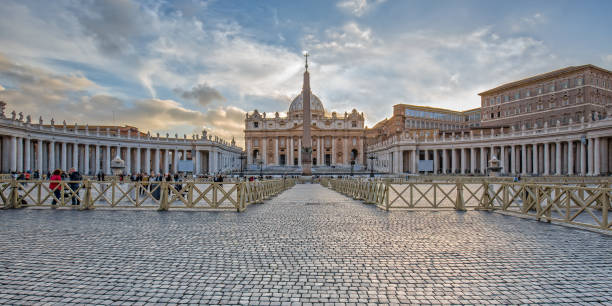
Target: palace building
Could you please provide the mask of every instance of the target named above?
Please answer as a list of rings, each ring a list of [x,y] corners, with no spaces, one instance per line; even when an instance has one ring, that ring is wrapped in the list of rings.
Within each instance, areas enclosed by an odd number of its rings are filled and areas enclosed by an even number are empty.
[[[302,166],[302,154],[309,154],[304,152],[302,142],[304,118],[303,91],[292,100],[286,116],[280,116],[277,111],[272,117],[256,110],[246,114],[245,123],[245,137],[248,169],[258,169],[261,165],[262,169],[281,171],[299,170]],[[340,114],[326,111],[320,99],[310,91],[311,129],[310,133],[312,141],[311,158],[313,172],[329,172],[332,168],[347,169],[352,166],[356,169],[362,169],[365,160],[364,115],[354,109],[349,113]],[[308,75],[306,70],[303,88],[310,88]]]
[[[379,172],[397,174],[431,172],[435,173],[486,174],[488,161],[494,156],[500,160],[503,175],[612,175],[612,71],[591,65],[569,67],[508,83],[480,93],[481,108],[464,111],[457,111],[401,104],[393,106],[393,117],[382,121],[367,131],[367,153],[372,156],[373,167]]]

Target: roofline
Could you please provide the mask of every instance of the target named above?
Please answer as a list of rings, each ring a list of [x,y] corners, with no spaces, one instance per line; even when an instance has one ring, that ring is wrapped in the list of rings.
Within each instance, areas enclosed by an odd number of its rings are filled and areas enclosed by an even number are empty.
[[[432,110],[449,112],[458,114],[462,114],[468,112],[477,110],[481,108],[482,107],[478,107],[466,110],[460,111],[450,109],[435,107],[427,106],[423,106],[410,104],[406,104],[400,103],[401,104],[397,104],[393,105],[393,107],[400,106],[406,106],[413,107],[421,109],[425,109]]]
[[[562,75],[589,68],[601,71],[602,72],[612,74],[612,71],[590,64],[575,66],[570,66],[552,71],[545,73],[521,79],[521,80],[510,82],[485,91],[477,94],[481,96],[486,95],[503,90],[518,87],[527,83],[544,80],[556,77]]]

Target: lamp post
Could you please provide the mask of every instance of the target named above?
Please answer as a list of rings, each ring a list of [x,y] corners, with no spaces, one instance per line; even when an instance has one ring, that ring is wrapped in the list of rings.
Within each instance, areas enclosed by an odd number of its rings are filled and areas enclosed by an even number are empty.
[[[263,174],[262,169],[263,165],[263,161],[262,159],[258,159],[257,162],[258,166],[259,164],[260,175],[260,179],[263,179]]]
[[[373,162],[377,159],[376,155],[374,153],[370,153],[368,157],[368,158],[371,162],[370,169],[370,177],[373,178],[374,176]]]
[[[247,157],[245,154],[240,154],[239,158],[240,160],[240,177],[243,178],[244,178],[244,169],[243,164],[244,166],[244,160],[248,158]]]

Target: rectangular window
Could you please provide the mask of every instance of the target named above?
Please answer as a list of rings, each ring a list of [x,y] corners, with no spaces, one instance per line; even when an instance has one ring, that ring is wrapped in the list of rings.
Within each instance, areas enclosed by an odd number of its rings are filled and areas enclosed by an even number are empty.
[[[542,87],[539,87],[538,90],[538,95],[542,94],[542,90],[543,91]]]
[[[555,84],[551,84],[549,88],[550,92],[554,92],[555,90]]]
[[[575,80],[576,86],[582,86],[583,84],[583,78],[579,77],[581,78],[578,78]]]
[[[509,101],[509,97],[510,96],[506,95],[504,97],[504,102],[508,102]]]
[[[563,89],[567,89],[568,87],[568,82],[570,81],[566,80],[564,81],[563,82]]]
[[[254,122],[253,124],[254,128],[258,128],[259,124],[259,122]]]
[[[531,93],[530,95],[531,90],[527,90],[526,93],[526,97],[530,97]]]
[[[515,99],[520,99],[520,91],[519,91],[515,93]]]

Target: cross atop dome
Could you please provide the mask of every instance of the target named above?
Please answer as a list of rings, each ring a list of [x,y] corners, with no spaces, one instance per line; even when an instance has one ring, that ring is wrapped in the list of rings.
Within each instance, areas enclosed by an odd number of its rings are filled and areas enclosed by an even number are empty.
[[[307,72],[308,70],[308,58],[309,54],[308,51],[303,51],[303,54],[305,58],[305,68]]]

